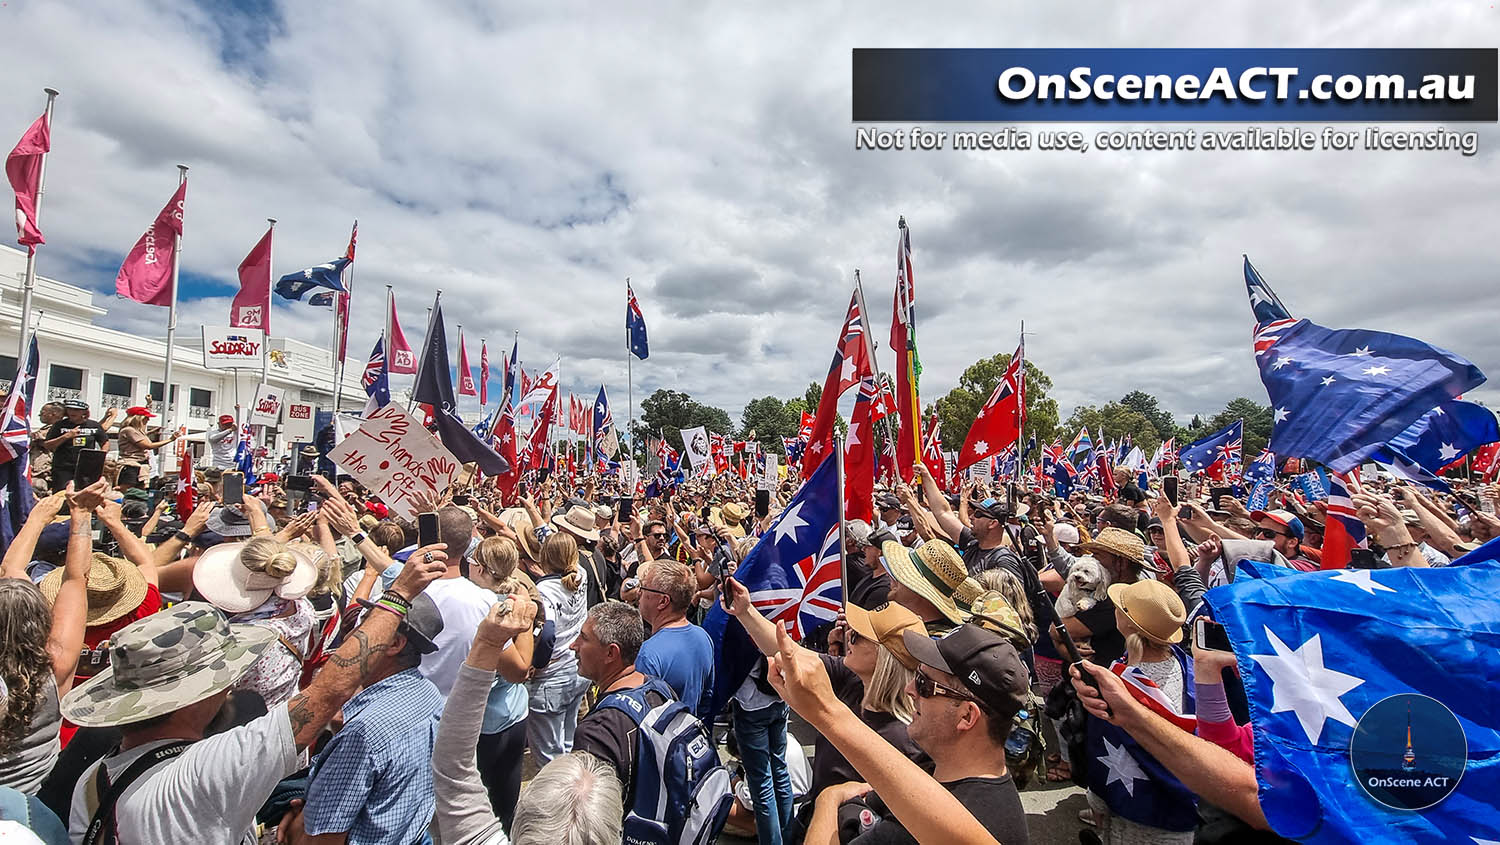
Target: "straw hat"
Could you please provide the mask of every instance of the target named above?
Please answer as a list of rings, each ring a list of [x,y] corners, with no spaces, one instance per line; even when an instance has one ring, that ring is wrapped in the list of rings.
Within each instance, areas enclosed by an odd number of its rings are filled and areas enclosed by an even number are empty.
[[[1111,526],[1103,529],[1090,541],[1081,545],[1085,552],[1092,554],[1101,551],[1120,557],[1143,569],[1146,565],[1144,558],[1145,549],[1143,540],[1137,535],[1116,527]]]
[[[953,547],[946,542],[933,540],[916,549],[910,549],[895,541],[882,543],[882,555],[887,569],[895,580],[932,603],[946,618],[955,623],[963,623],[963,615],[952,597],[967,576],[967,570],[961,558]]]
[[[749,515],[749,511],[745,506],[738,502],[730,502],[722,507],[720,511],[721,518],[725,523],[736,524],[742,521]]]
[[[255,609],[266,602],[273,594],[292,601],[306,596],[317,583],[319,572],[317,564],[311,555],[295,544],[280,547],[294,557],[292,572],[282,576],[250,569],[242,558],[248,542],[218,544],[204,551],[193,570],[193,583],[198,592],[216,607],[228,613],[239,613]]]
[[[550,521],[557,527],[579,538],[592,542],[599,540],[599,532],[596,527],[596,521],[592,508],[587,506],[575,506],[567,509],[564,513],[555,514]]]
[[[906,630],[915,630],[925,635],[926,629],[920,618],[910,610],[893,602],[887,602],[870,611],[851,603],[845,606],[846,619],[850,628],[862,637],[876,642],[888,649],[897,660],[908,669],[916,670],[917,663],[905,646],[903,634]]]
[[[95,551],[86,586],[88,604],[86,624],[90,626],[101,625],[118,619],[136,610],[145,598],[148,590],[147,581],[134,564]],[[63,580],[64,568],[58,568],[45,575],[39,583],[40,590],[50,605],[55,602]]]
[[[1108,590],[1109,597],[1117,609],[1122,613],[1153,642],[1164,645],[1180,642],[1183,637],[1182,627],[1186,619],[1186,609],[1174,589],[1159,581],[1145,580],[1129,584],[1113,583]]]
[[[540,543],[536,536],[535,527],[525,509],[520,507],[512,507],[504,510],[497,516],[520,538],[520,550],[523,556],[534,561],[540,559]]]

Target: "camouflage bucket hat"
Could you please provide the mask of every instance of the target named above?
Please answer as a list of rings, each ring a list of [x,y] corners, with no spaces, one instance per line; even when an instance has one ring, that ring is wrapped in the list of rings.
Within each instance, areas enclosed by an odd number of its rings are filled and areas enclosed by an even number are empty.
[[[124,725],[167,714],[226,689],[235,683],[277,636],[271,629],[252,625],[230,625],[218,610],[204,602],[185,602],[126,626],[110,638],[110,666],[93,678],[73,688],[61,701],[62,716],[83,727]]]

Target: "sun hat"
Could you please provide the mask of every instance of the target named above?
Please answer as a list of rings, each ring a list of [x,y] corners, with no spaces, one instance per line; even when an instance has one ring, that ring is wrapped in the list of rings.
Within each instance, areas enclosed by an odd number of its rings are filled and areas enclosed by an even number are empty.
[[[206,530],[222,537],[234,538],[239,537],[248,538],[252,532],[248,517],[238,510],[230,507],[217,507],[210,515],[206,523]],[[266,521],[270,530],[274,532],[277,528],[275,520],[270,514],[266,514]]]
[[[742,504],[738,502],[730,502],[722,507],[720,512],[723,520],[728,523],[739,523],[749,515],[750,511]]]
[[[614,513],[613,509],[609,505],[601,504],[597,504],[593,506],[593,512],[597,521],[601,520],[608,522],[612,520]]]
[[[260,625],[232,624],[211,604],[189,600],[130,624],[110,637],[109,666],[94,677],[74,687],[59,702],[63,717],[82,727],[103,727],[128,724],[171,713],[232,686],[278,636],[271,629]]]
[[[148,591],[147,581],[135,564],[95,551],[86,584],[87,604],[86,625],[93,626],[111,622],[136,610],[144,600]],[[63,580],[64,570],[59,567],[43,577],[38,586],[49,605],[55,602]]]
[[[292,601],[306,596],[317,583],[319,572],[318,566],[312,555],[296,545],[284,545],[266,536],[245,542],[219,544],[204,551],[193,570],[193,584],[197,591],[214,606],[228,613],[239,613],[255,609],[265,603],[273,594]],[[263,542],[274,544],[267,561],[277,567],[276,571],[252,570],[244,559],[244,552],[250,544]],[[291,556],[291,560],[277,559],[283,550]],[[279,575],[275,573],[288,566],[292,568]]]
[[[1252,520],[1269,519],[1287,529],[1295,539],[1302,540],[1304,537],[1304,527],[1300,519],[1289,511],[1283,510],[1274,510],[1266,511],[1256,510],[1249,515]]]
[[[893,602],[886,602],[870,611],[851,603],[845,605],[845,612],[849,627],[862,637],[874,641],[887,648],[902,665],[909,669],[916,669],[917,662],[906,648],[903,636],[904,631],[911,630],[925,636],[926,630],[922,620],[909,609]]]
[[[861,546],[870,545],[873,529],[869,522],[862,520],[856,519],[844,521],[844,531],[847,539]]]
[[[1130,584],[1114,583],[1108,589],[1108,596],[1118,610],[1122,613],[1153,642],[1163,645],[1181,642],[1183,636],[1182,627],[1186,619],[1186,609],[1177,593],[1163,582],[1152,580],[1142,580]]]
[[[999,635],[974,624],[964,624],[937,638],[910,631],[903,634],[908,650],[918,662],[958,678],[970,694],[1006,724],[1026,705],[1029,689],[1029,674],[1015,647]]]
[[[316,446],[309,445],[300,450],[300,454],[305,457],[319,457],[320,453]]]
[[[579,538],[592,542],[599,540],[599,532],[596,527],[595,516],[590,506],[576,506],[568,508],[564,513],[555,514],[550,521],[557,527]]]
[[[1104,528],[1090,541],[1081,546],[1086,552],[1091,554],[1101,551],[1120,557],[1142,569],[1147,565],[1144,559],[1144,543],[1139,535],[1113,526]]]
[[[504,510],[497,516],[519,537],[521,554],[531,560],[539,560],[540,554],[540,543],[536,535],[536,527],[532,522],[526,510],[520,507],[513,507]]]
[[[882,555],[887,569],[895,580],[933,604],[946,618],[955,623],[963,622],[963,615],[952,597],[967,576],[967,570],[961,558],[951,545],[943,541],[933,540],[916,549],[909,549],[897,541],[882,543]]]
[[[127,416],[143,416],[149,418],[157,416],[144,406],[133,406],[126,409]]]

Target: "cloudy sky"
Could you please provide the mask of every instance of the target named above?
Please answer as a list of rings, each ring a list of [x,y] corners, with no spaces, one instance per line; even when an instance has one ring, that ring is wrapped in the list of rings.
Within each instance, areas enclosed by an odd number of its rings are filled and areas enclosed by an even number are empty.
[[[1153,46],[1158,47],[1490,46],[1500,34],[1500,13],[1488,2],[1361,2],[1336,13],[1294,3],[1146,4],[804,3],[771,10],[763,4],[398,3],[148,0],[67,3],[0,1],[6,85],[0,87],[0,134],[8,145],[42,109],[44,84],[59,88],[39,272],[96,290],[112,326],[160,335],[164,311],[112,298],[118,262],[176,186],[176,162],[190,164],[181,325],[226,322],[238,262],[276,216],[278,273],[340,255],[354,217],[361,222],[351,357],[362,359],[380,329],[385,285],[394,285],[406,330],[414,342],[436,288],[451,324],[462,320],[476,367],[479,337],[489,338],[494,360],[519,329],[522,359],[540,369],[562,354],[565,385],[583,391],[603,380],[624,417],[624,278],[631,277],[650,326],[652,357],[635,367],[636,398],[668,386],[737,414],[749,397],[795,395],[825,374],[856,267],[862,271],[877,338],[887,336],[899,214],[912,226],[925,397],[941,396],[973,360],[1015,348],[1018,321],[1027,321],[1029,357],[1052,377],[1063,412],[1144,388],[1184,420],[1241,394],[1265,401],[1252,361],[1240,253],[1248,253],[1293,312],[1326,324],[1405,332],[1448,347],[1500,375],[1493,309],[1500,208],[1494,124],[1476,125],[1481,153],[951,152],[856,152],[850,110],[851,47]],[[277,306],[272,328],[304,340],[327,343],[328,311]],[[1500,405],[1500,389],[1472,395]]]

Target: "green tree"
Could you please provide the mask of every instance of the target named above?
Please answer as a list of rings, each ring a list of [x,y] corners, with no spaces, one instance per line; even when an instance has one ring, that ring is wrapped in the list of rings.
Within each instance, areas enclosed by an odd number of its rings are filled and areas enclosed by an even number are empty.
[[[1063,427],[1065,432],[1075,432],[1084,426],[1088,427],[1092,441],[1097,447],[1105,440],[1116,442],[1129,434],[1134,445],[1139,446],[1148,458],[1161,441],[1151,420],[1139,411],[1117,402],[1113,402],[1100,406],[1078,406]]]
[[[686,393],[664,389],[659,389],[641,402],[641,421],[637,428],[638,445],[643,447],[645,437],[661,435],[675,448],[681,449],[681,429],[702,425],[711,431],[723,434],[731,434],[734,429],[727,412],[719,408],[696,402]]]
[[[1267,405],[1261,405],[1248,398],[1240,397],[1229,401],[1225,408],[1213,417],[1205,422],[1203,432],[1199,436],[1206,436],[1227,426],[1240,419],[1244,420],[1242,453],[1246,462],[1253,460],[1268,443],[1272,427],[1272,409]]]
[[[766,396],[749,401],[742,413],[740,436],[748,439],[751,431],[755,432],[754,439],[768,448],[780,448],[782,436],[794,436],[800,419],[800,411],[793,413],[787,403],[773,396]],[[801,400],[794,400],[800,404]]]
[[[1012,353],[1001,353],[974,363],[963,372],[956,387],[934,404],[941,427],[942,440],[946,450],[956,451],[960,449],[979,411],[1000,381],[1012,357]],[[1022,441],[1034,434],[1040,443],[1051,440],[1057,427],[1059,413],[1056,401],[1047,395],[1052,385],[1051,379],[1030,360],[1024,363],[1025,375],[1025,423]]]
[[[805,403],[807,410],[812,411],[816,409],[820,401],[822,392],[822,385],[815,381],[809,384],[804,393],[802,398]]]
[[[1138,412],[1152,423],[1159,441],[1175,435],[1177,427],[1171,414],[1160,407],[1158,400],[1152,395],[1139,390],[1135,390],[1128,393],[1118,401],[1120,405]]]

